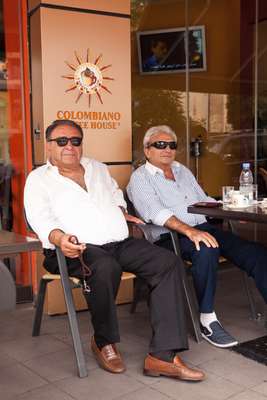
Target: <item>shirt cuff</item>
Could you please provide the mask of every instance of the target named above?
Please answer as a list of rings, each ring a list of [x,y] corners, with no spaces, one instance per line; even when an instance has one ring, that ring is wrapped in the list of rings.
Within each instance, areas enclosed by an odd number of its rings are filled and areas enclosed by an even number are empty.
[[[42,229],[42,233],[39,235],[38,236],[41,241],[44,248],[55,249],[55,245],[50,242],[49,240],[49,236],[51,232],[52,231],[57,229],[61,229],[54,225],[50,225],[52,226]]]
[[[163,209],[157,214],[153,221],[156,225],[164,226],[165,222],[171,217],[175,214],[168,209]]]

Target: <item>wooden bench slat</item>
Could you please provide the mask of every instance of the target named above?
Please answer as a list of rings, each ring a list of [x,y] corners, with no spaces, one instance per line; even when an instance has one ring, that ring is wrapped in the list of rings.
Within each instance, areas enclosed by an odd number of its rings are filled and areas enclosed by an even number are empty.
[[[42,279],[49,280],[59,280],[61,279],[60,274],[53,274],[47,273],[42,276]],[[136,277],[135,274],[128,272],[123,272],[121,279],[121,280],[125,281],[124,280],[132,279]],[[76,285],[78,285],[80,284],[80,280],[77,278],[73,277],[69,277],[72,282]]]

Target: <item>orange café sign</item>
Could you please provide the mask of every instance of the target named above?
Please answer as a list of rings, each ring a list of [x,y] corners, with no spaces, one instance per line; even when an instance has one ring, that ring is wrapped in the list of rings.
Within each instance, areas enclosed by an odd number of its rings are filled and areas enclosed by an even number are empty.
[[[116,129],[120,126],[121,114],[120,112],[106,112],[84,111],[60,110],[57,113],[57,119],[70,119],[76,122],[84,129]]]
[[[88,109],[90,107],[94,96],[102,106],[103,104],[103,100],[101,95],[101,91],[105,91],[111,95],[112,94],[104,82],[114,81],[114,78],[110,77],[105,71],[111,67],[112,64],[102,65],[102,53],[95,60],[90,54],[89,49],[87,49],[86,58],[85,62],[76,52],[74,52],[76,61],[74,65],[66,61],[65,60],[66,65],[73,71],[68,75],[64,75],[61,77],[71,81],[71,86],[65,90],[66,93],[75,90],[79,91],[75,103],[79,102],[81,96],[85,95],[88,99]],[[120,126],[121,114],[120,112],[72,111],[74,110],[59,110],[57,113],[57,119],[68,119],[75,120],[84,129],[116,130]]]
[[[101,95],[101,89],[111,94],[111,92],[103,82],[106,81],[112,81],[115,79],[102,73],[110,68],[111,64],[101,66],[102,54],[101,54],[92,62],[90,62],[90,52],[87,48],[86,61],[87,62],[83,62],[80,56],[75,52],[74,52],[76,60],[78,65],[71,64],[65,60],[66,65],[73,71],[71,74],[62,76],[64,79],[71,80],[72,84],[65,92],[72,91],[76,89],[78,90],[78,96],[76,99],[76,103],[79,101],[82,95],[88,95],[88,103],[89,109],[91,104],[91,99],[93,95],[96,95],[100,103],[103,104],[103,101]]]

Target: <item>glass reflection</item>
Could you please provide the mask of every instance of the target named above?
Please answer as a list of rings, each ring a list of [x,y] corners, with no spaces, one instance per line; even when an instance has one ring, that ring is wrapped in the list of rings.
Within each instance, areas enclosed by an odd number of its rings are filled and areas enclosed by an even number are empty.
[[[179,138],[179,150],[177,156],[182,163],[186,163],[190,139],[192,144],[189,166],[199,179],[200,183],[209,194],[216,197],[221,196],[221,187],[225,185],[237,185],[242,161],[250,161],[259,187],[259,195],[264,196],[267,192],[262,170],[267,171],[267,49],[266,41],[267,29],[267,2],[263,0],[223,0],[218,1],[202,0],[179,1],[171,0],[132,0],[132,66],[133,88],[133,132],[134,160],[142,159],[142,137],[148,127],[155,124],[168,124],[175,130]],[[206,65],[203,70],[171,71],[167,73],[145,75],[140,73],[140,55],[137,50],[137,33],[141,32],[174,29],[183,29],[187,24],[189,40],[192,35],[192,27],[201,26],[201,32],[205,32],[205,40],[200,42]],[[192,63],[192,41],[188,40],[188,64]],[[193,148],[198,140],[200,152],[196,157]],[[256,33],[258,33],[258,50],[256,46]],[[258,1],[258,21],[256,14],[257,1]]]

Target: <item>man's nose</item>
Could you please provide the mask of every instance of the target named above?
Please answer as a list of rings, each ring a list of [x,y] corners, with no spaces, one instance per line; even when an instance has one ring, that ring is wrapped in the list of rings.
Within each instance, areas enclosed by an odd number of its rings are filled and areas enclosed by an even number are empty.
[[[163,150],[166,152],[171,152],[170,146],[169,145]]]
[[[64,147],[68,149],[73,149],[74,146],[72,145],[71,141],[68,141],[67,145]]]

